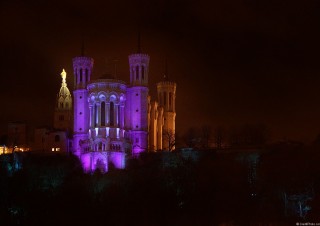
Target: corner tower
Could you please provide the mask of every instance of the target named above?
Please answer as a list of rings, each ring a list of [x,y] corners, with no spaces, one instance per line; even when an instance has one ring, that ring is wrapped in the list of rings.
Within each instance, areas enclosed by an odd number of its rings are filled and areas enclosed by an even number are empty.
[[[81,56],[73,58],[74,80],[74,89],[73,93],[74,99],[74,135],[73,146],[74,152],[79,153],[80,149],[80,145],[81,141],[88,139],[89,122],[88,101],[88,95],[87,84],[89,83],[92,71],[94,60],[90,57]]]
[[[158,83],[157,84],[158,101],[160,106],[163,107],[163,119],[164,117],[163,128],[162,147],[164,150],[168,150],[170,151],[174,150],[175,146],[175,124],[176,112],[175,108],[176,90],[176,83],[171,81],[170,82],[166,73],[164,76],[164,80]]]
[[[63,70],[61,74],[62,81],[60,90],[57,96],[56,103],[56,105],[54,115],[54,128],[57,129],[64,130],[70,132],[72,131],[72,98],[69,90],[67,86],[66,79],[67,74],[63,68]]]
[[[128,130],[129,135],[132,146],[132,150],[133,154],[137,154],[141,152],[146,151],[148,146],[148,83],[148,79],[149,63],[150,57],[146,54],[141,53],[139,52],[134,54],[129,55],[130,85],[127,90],[127,94],[126,105],[127,108],[126,113],[126,126]]]

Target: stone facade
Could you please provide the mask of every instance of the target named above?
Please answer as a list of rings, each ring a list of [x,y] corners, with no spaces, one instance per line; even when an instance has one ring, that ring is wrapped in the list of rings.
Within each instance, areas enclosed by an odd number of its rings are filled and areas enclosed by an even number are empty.
[[[99,169],[102,171],[107,171],[112,163],[115,168],[125,168],[125,160],[127,156],[136,155],[144,151],[169,150],[163,141],[162,131],[169,128],[175,133],[175,95],[176,85],[172,82],[159,83],[158,92],[171,98],[164,101],[160,98],[160,103],[150,100],[148,83],[149,69],[149,65],[150,57],[146,54],[136,53],[129,55],[130,84],[128,84],[111,76],[102,77],[96,80],[90,80],[93,67],[93,59],[85,56],[75,57],[73,60],[75,83],[73,94],[74,100],[74,110],[73,117],[74,121],[73,134],[73,151],[80,159],[86,171],[93,171]]]

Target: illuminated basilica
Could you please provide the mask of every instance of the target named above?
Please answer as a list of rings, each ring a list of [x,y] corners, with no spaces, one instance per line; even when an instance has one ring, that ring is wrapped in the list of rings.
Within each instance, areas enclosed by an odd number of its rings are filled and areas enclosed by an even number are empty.
[[[92,58],[84,55],[73,58],[74,80],[73,103],[73,133],[72,152],[79,157],[82,163],[84,170],[88,172],[98,169],[102,171],[107,171],[111,163],[115,168],[124,168],[126,157],[139,154],[146,151],[169,150],[174,149],[175,123],[176,114],[175,109],[176,83],[169,81],[165,75],[163,80],[157,84],[158,101],[153,101],[149,95],[148,79],[149,73],[149,66],[150,56],[139,52],[129,55],[130,84],[128,84],[111,76],[105,76],[95,80],[91,80],[91,76],[94,63]],[[68,111],[60,110],[55,112],[55,126],[66,130],[69,116],[67,112],[71,112],[72,99],[70,99],[71,95],[63,93],[63,95],[59,95],[57,99],[57,107]],[[65,83],[65,78],[66,74],[63,71],[62,76],[62,90]]]

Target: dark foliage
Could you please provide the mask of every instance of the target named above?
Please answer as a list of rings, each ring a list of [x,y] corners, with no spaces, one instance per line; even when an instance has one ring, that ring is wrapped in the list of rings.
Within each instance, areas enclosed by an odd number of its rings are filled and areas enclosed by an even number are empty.
[[[319,202],[319,193],[320,169],[319,165],[320,155],[315,148],[307,148],[299,146],[280,145],[271,147],[266,151],[259,152],[259,161],[256,180],[249,183],[248,178],[252,153],[238,152],[219,152],[203,151],[196,155],[200,157],[195,159],[180,152],[143,154],[138,158],[128,159],[126,170],[118,170],[111,167],[108,173],[102,174],[98,171],[91,174],[84,174],[81,169],[79,161],[75,157],[61,154],[47,155],[36,153],[23,154],[23,168],[12,175],[7,174],[3,167],[4,161],[1,161],[0,194],[0,215],[1,225],[217,225],[224,223],[231,225],[255,225],[259,223],[275,223],[282,224],[306,220],[316,220],[320,209]],[[294,195],[305,194],[306,190],[312,198],[307,204],[312,208],[303,220],[294,215],[286,214],[284,207],[283,194]]]

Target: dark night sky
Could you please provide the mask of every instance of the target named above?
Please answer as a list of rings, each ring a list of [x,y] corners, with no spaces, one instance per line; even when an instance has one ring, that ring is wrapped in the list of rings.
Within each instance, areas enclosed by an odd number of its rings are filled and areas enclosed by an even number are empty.
[[[273,138],[285,138],[310,141],[320,132],[320,69],[318,65],[320,49],[320,1],[302,0],[220,0],[216,1],[176,0],[151,0],[131,1],[127,0],[107,1],[33,1],[3,0],[0,7],[1,43],[1,56],[0,99],[2,103],[0,122],[0,134],[5,132],[9,121],[26,121],[31,127],[52,124],[53,113],[55,98],[61,83],[60,71],[65,68],[68,74],[68,87],[73,89],[72,58],[80,54],[82,40],[85,40],[85,53],[95,59],[94,77],[98,77],[102,74],[112,72],[112,67],[107,60],[118,59],[118,78],[128,81],[128,55],[136,50],[138,20],[142,30],[142,50],[151,56],[149,79],[151,93],[155,98],[156,82],[161,79],[164,68],[164,59],[167,54],[169,66],[169,76],[177,82],[177,130],[181,133],[189,127],[208,124],[214,127],[220,125],[227,127],[248,123],[253,124],[264,123],[272,130]]]

